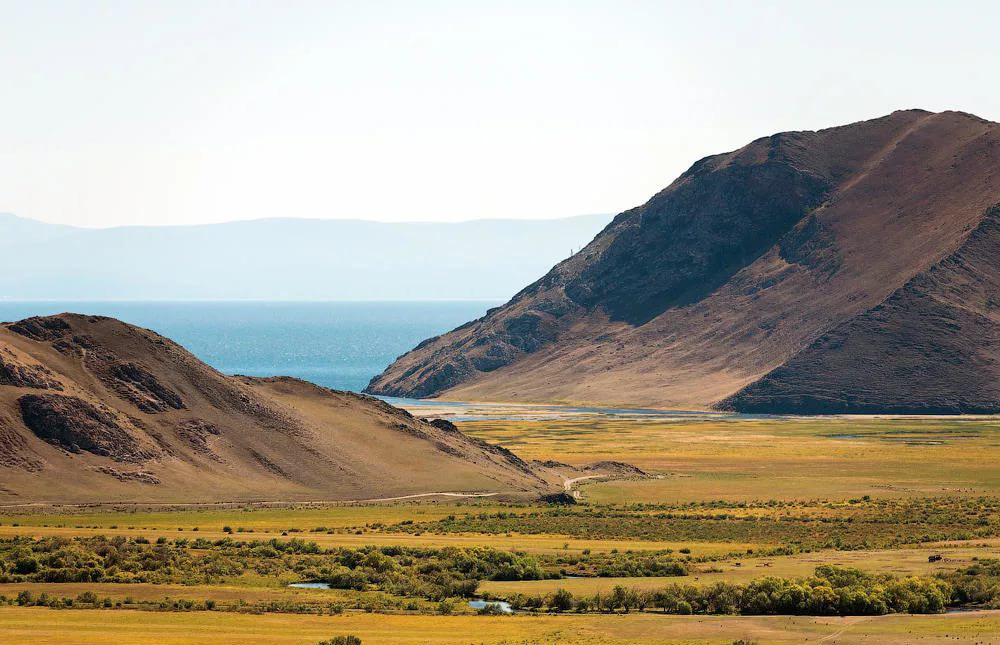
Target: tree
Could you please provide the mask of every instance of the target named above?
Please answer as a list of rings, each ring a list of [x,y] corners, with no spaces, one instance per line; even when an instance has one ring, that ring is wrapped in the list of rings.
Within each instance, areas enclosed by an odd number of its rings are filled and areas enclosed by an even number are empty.
[[[613,589],[611,594],[608,598],[607,603],[610,609],[613,611],[619,607],[624,607],[626,611],[628,610],[627,603],[627,592],[626,588],[620,585],[616,585]]]
[[[569,611],[574,607],[573,594],[567,590],[560,588],[551,596],[548,603],[551,610],[557,612]]]

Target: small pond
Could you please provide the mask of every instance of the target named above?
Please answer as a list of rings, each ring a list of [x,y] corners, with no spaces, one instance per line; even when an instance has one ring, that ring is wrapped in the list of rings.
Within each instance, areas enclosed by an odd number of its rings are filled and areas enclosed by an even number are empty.
[[[306,589],[330,589],[329,583],[321,582],[302,582],[300,583],[292,583],[287,586],[293,588]]]
[[[501,601],[487,601],[480,599],[476,599],[469,602],[469,607],[478,610],[483,608],[488,604],[494,604],[498,605],[503,613],[510,614],[514,613],[513,609],[509,603]]]

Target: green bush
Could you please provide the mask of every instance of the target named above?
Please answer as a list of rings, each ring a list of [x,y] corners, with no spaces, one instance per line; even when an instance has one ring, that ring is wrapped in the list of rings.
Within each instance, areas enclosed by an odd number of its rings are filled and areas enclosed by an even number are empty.
[[[316,645],[361,645],[362,642],[360,638],[354,635],[340,635],[326,641],[321,641]]]
[[[574,608],[574,601],[573,594],[567,590],[563,589],[559,589],[549,598],[548,605],[551,611],[560,612],[568,611]]]

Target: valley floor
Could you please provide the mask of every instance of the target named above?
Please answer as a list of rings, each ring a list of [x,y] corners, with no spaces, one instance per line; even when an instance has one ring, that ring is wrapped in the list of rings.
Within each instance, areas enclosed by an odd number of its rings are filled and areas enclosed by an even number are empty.
[[[577,481],[581,503],[565,506],[482,499],[403,500],[376,504],[294,505],[240,505],[212,507],[41,507],[0,509],[0,641],[5,644],[90,643],[244,643],[312,645],[339,635],[356,634],[365,645],[453,645],[731,643],[741,639],[759,643],[900,643],[1000,645],[1000,601],[1000,432],[1000,419],[648,419],[584,416],[554,419],[484,419],[459,422],[463,431],[510,448],[526,458],[582,464],[608,459],[636,464],[650,476]],[[820,584],[876,597],[893,584],[914,594],[910,607],[937,593],[958,612],[869,616],[716,616],[717,599],[698,605],[707,596],[735,594],[765,576],[793,585]],[[520,609],[514,616],[477,615],[467,604],[470,597],[510,601]],[[664,614],[657,604],[665,588],[692,599],[695,615]],[[566,614],[549,611],[560,589],[576,603]],[[334,589],[294,589],[286,585],[305,580],[331,580]],[[724,611],[748,612],[746,596]],[[599,605],[616,594],[625,604]]]

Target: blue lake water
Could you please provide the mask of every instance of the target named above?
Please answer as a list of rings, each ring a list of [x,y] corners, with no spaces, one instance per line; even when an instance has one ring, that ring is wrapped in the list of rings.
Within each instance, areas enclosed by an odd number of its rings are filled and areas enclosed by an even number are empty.
[[[496,601],[474,600],[468,603],[470,608],[479,610],[484,608],[489,604],[493,604],[497,605],[502,613],[509,614],[514,613],[512,606],[508,603],[503,601]]]
[[[153,330],[181,344],[201,359],[224,373],[257,376],[288,375],[308,380],[330,388],[359,391],[396,358],[426,338],[443,333],[480,316],[497,302],[444,301],[426,302],[17,302],[0,300],[0,321],[12,321],[31,316],[70,312],[111,316]]]
[[[308,589],[330,589],[331,587],[329,583],[323,582],[305,582],[301,583],[294,583],[287,585],[291,588]]]

